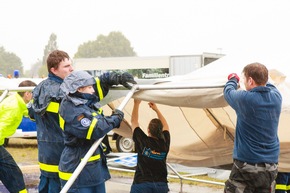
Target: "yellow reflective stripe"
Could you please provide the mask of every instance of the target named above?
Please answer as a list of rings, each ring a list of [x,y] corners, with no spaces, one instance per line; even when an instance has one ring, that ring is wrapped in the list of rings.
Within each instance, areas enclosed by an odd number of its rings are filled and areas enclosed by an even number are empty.
[[[72,175],[73,173],[59,171],[59,175],[60,179],[68,181]],[[100,154],[96,154],[98,155],[91,156],[88,161],[89,162],[95,161],[100,159],[101,155],[100,157]],[[82,157],[81,161],[83,159]]]
[[[100,80],[97,76],[95,79],[98,92],[99,96],[100,101],[101,100],[105,97],[103,97],[103,92],[101,87]]]
[[[286,185],[282,184],[276,184],[276,190],[282,190],[286,191],[287,190]]]
[[[290,185],[287,185],[286,188],[287,192],[288,191],[290,190]]]
[[[57,174],[58,170],[58,165],[52,165],[41,163],[39,162],[40,169],[47,172],[56,172]]]
[[[55,102],[50,102],[46,110],[46,111],[54,113],[58,113],[59,107],[59,103]]]
[[[99,155],[101,154],[96,154],[98,155],[91,156],[88,161],[89,162],[99,160],[101,156]],[[83,160],[83,159],[84,158],[80,159]]]
[[[94,116],[95,116],[99,115],[95,112],[92,112],[93,117]]]
[[[93,118],[92,122],[88,130],[88,132],[86,138],[87,139],[91,139],[91,136],[95,126],[96,125],[98,120],[95,118]]]
[[[64,127],[65,121],[59,114],[59,124],[61,129],[64,130]]]
[[[68,181],[72,175],[74,173],[71,173],[59,171],[59,175],[60,179]]]
[[[29,192],[25,189],[24,189],[20,191],[18,192],[20,193],[27,193]]]
[[[58,113],[60,104],[56,102],[50,102],[46,110],[47,112]],[[61,129],[64,130],[64,124],[65,122],[63,118],[59,115],[59,124]]]

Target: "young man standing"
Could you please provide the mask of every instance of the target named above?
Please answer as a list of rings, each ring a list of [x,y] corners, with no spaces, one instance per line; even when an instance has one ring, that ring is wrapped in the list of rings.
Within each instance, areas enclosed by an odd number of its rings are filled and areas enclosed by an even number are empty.
[[[268,71],[266,67],[259,63],[251,63],[244,67],[243,71],[244,77],[244,82],[246,90],[238,90],[239,78],[237,74],[233,73],[228,76],[228,81],[224,88],[224,96],[229,105],[235,110],[237,117],[233,155],[234,162],[231,173],[225,184],[224,192],[227,193],[245,192],[250,193],[269,193],[275,191],[274,183],[278,170],[277,166],[279,154],[278,126],[282,103],[282,98],[280,93],[274,85],[268,82]]]
[[[30,116],[35,118],[37,127],[38,153],[39,164],[41,173],[39,187],[39,193],[58,193],[61,189],[60,181],[58,171],[58,167],[61,154],[64,148],[63,130],[61,128],[63,120],[59,115],[59,109],[60,103],[65,95],[60,88],[60,86],[64,78],[73,72],[72,62],[69,56],[66,52],[59,50],[55,50],[48,55],[47,62],[47,68],[49,73],[48,78],[40,83],[33,91],[33,101],[32,108],[30,108]],[[106,73],[97,78],[94,87],[98,100],[100,100],[107,95],[109,88],[113,85],[121,84],[128,87],[128,82],[132,83],[136,83],[131,75],[125,72],[121,75],[114,73]]]

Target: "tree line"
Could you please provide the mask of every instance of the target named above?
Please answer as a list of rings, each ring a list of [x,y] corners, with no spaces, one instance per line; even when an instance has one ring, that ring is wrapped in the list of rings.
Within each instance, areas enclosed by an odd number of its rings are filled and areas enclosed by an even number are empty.
[[[136,54],[129,40],[120,32],[110,32],[107,36],[103,35],[99,35],[95,40],[91,40],[80,45],[78,49],[73,58],[79,58],[108,57],[131,56],[136,56]],[[4,47],[0,47],[0,74],[5,77],[12,75],[15,69],[18,70],[22,77],[38,77],[47,76],[46,59],[49,53],[54,50],[58,49],[57,38],[56,34],[52,33],[49,38],[47,45],[44,46],[42,60],[36,61],[32,66],[29,72],[24,72],[23,64],[20,58],[16,54],[6,51]]]
[[[96,40],[90,40],[80,45],[79,46],[77,51],[72,58],[85,58],[108,57],[120,57],[137,56],[137,54],[132,46],[130,42],[122,33],[117,31],[113,31],[106,36],[101,34],[97,36]],[[47,77],[48,74],[46,64],[46,60],[50,52],[54,50],[58,49],[57,40],[57,34],[52,33],[49,38],[48,42],[45,46],[43,52],[42,60],[39,60],[32,64],[31,69],[26,72],[23,71],[23,65],[21,60],[16,54],[12,53],[6,51],[4,47],[0,47],[0,74],[5,77],[12,75],[14,70],[17,69],[22,77],[33,77],[31,78],[40,77]],[[128,70],[128,71],[138,77],[139,77],[144,73],[155,71],[151,69],[145,69],[141,70]]]

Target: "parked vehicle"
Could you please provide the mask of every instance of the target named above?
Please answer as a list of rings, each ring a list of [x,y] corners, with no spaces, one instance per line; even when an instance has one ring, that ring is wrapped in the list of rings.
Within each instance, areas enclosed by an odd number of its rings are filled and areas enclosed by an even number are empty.
[[[120,135],[118,135],[118,134],[111,131],[111,132],[107,133],[112,137],[112,140],[116,140],[116,148],[118,152],[122,152],[129,153],[134,151],[134,143],[133,139],[128,137],[124,137]]]

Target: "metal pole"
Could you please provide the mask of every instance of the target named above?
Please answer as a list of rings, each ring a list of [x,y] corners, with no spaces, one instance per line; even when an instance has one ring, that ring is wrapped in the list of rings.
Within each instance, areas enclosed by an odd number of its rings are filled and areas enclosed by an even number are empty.
[[[2,102],[2,101],[7,95],[9,91],[8,90],[7,88],[2,94],[0,98],[0,102]]]
[[[104,137],[101,138],[95,142],[94,143],[86,154],[85,156],[80,163],[76,169],[73,173],[72,175],[66,183],[64,187],[63,188],[60,193],[66,193],[72,185],[84,167],[89,159],[93,154],[97,148],[100,144]],[[137,89],[137,85],[133,86],[129,93],[126,96],[120,105],[117,109],[122,110],[128,102],[133,95],[136,89]]]
[[[224,86],[224,84],[220,85],[204,85],[200,86],[194,85],[187,84],[189,85],[138,85],[138,89],[136,90],[158,90],[175,89],[199,89],[216,88],[223,88]]]
[[[0,92],[1,91],[5,90],[18,92],[19,91],[31,91],[36,87],[12,87],[10,88],[0,88]]]

